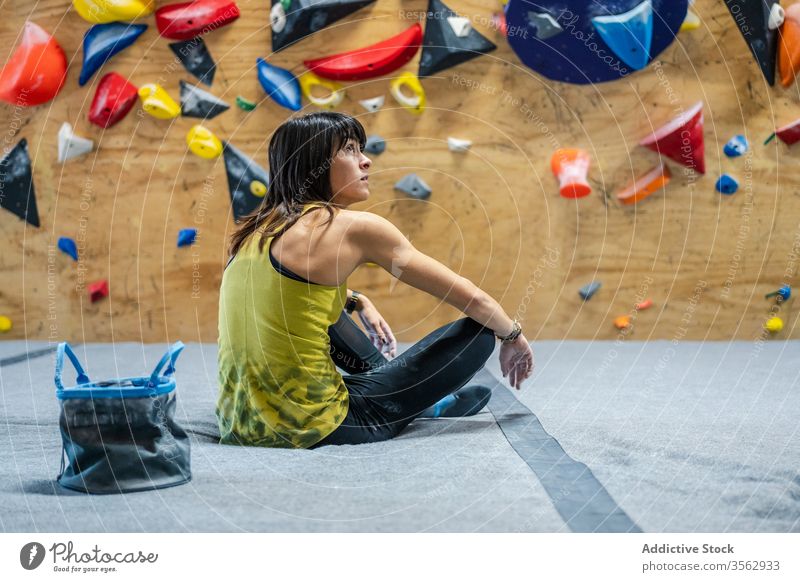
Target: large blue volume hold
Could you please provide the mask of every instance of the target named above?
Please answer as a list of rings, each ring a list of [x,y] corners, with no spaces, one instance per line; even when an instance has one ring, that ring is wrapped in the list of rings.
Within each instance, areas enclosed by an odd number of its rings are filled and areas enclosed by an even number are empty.
[[[83,86],[103,64],[113,56],[133,44],[143,32],[147,29],[147,25],[141,24],[132,24],[116,22],[94,25],[86,32],[83,42],[83,51],[84,55],[82,67],[79,79],[79,85]]]
[[[269,97],[273,99],[276,103],[293,111],[297,111],[301,109],[301,92],[299,81],[287,70],[267,63],[264,59],[259,57],[257,60],[257,69],[258,79],[262,87]]]

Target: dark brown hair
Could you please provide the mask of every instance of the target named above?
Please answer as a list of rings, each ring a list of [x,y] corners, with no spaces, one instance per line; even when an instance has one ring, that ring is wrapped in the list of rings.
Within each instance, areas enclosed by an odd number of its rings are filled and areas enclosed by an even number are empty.
[[[278,127],[270,139],[268,156],[269,162],[269,184],[264,200],[254,212],[242,218],[241,226],[232,234],[228,255],[234,256],[248,237],[257,231],[263,233],[259,243],[259,252],[263,251],[265,239],[294,224],[300,216],[304,203],[319,202],[324,203],[329,215],[328,223],[333,218],[334,210],[329,203],[333,195],[330,182],[330,166],[333,158],[346,144],[350,139],[355,139],[363,150],[367,141],[364,128],[358,120],[349,115],[333,112],[316,112],[288,120]]]

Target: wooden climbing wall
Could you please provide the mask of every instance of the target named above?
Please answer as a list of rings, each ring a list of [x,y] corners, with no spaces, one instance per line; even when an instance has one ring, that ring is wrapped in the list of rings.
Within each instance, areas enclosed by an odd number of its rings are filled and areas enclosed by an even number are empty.
[[[451,0],[448,4],[500,47],[496,52],[424,80],[429,109],[417,119],[396,106],[389,96],[387,77],[350,85],[341,110],[358,116],[369,132],[386,138],[389,150],[373,158],[371,199],[357,207],[388,217],[421,249],[485,289],[513,316],[521,317],[528,339],[760,339],[763,321],[772,313],[784,318],[785,329],[775,337],[798,337],[793,299],[776,308],[763,294],[795,281],[800,252],[800,152],[782,144],[760,145],[775,127],[800,117],[798,88],[767,87],[722,1],[696,0],[702,29],[686,32],[647,69],[616,82],[595,86],[574,86],[549,82],[523,66],[490,22],[500,0]],[[223,160],[206,161],[187,153],[184,139],[194,119],[158,120],[143,114],[138,104],[124,121],[103,133],[85,119],[97,79],[114,69],[138,85],[158,81],[177,99],[179,79],[191,80],[157,32],[152,15],[143,21],[150,26],[137,43],[108,62],[86,87],[78,87],[82,36],[89,26],[62,0],[4,2],[0,33],[3,60],[7,58],[26,19],[32,19],[56,36],[71,62],[67,84],[55,101],[29,110],[0,105],[3,148],[28,138],[42,227],[36,230],[4,211],[0,215],[3,284],[0,288],[0,313],[11,317],[15,326],[5,337],[72,341],[212,342],[217,339],[217,301],[228,236],[233,228]],[[205,125],[265,166],[269,136],[289,113],[265,98],[256,78],[255,58],[270,55],[267,0],[240,0],[241,19],[204,37],[219,66],[211,92],[232,104],[238,94],[261,102],[250,114],[235,107]],[[620,207],[613,195],[635,176],[657,164],[657,154],[636,146],[639,139],[697,100],[705,100],[706,175],[696,179],[672,163],[673,180],[667,190],[634,207]],[[362,46],[399,32],[424,15],[427,0],[383,0],[269,60],[300,74],[302,59]],[[456,310],[365,265],[350,277],[349,286],[369,294],[402,341],[412,341],[460,314]],[[583,147],[592,153],[592,196],[577,201],[560,198],[548,161],[556,147]],[[98,144],[95,153],[62,165],[57,162],[57,131],[64,121]],[[392,189],[394,182],[413,170],[434,189],[428,204],[410,200]],[[754,147],[744,158],[728,159],[721,152],[726,140],[743,132]],[[86,284],[105,277],[110,283],[111,297],[93,304],[88,301]],[[722,171],[734,175],[742,185],[734,196],[720,196],[713,187]],[[77,264],[54,248],[60,235],[76,239],[82,257]],[[363,111],[356,101],[386,93],[388,106],[373,115]],[[177,231],[187,226],[200,230],[196,245],[176,249]],[[468,154],[452,154],[445,143],[448,136],[470,139],[475,143]],[[576,291],[594,278],[604,286],[585,304]],[[622,334],[611,325],[615,316],[634,313],[633,327]],[[651,297],[655,307],[635,314],[633,303]]]

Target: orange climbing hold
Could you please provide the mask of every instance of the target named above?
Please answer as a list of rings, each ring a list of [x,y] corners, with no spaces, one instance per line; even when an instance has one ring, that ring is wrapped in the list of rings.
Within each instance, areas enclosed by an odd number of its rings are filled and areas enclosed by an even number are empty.
[[[559,180],[561,197],[570,198],[581,198],[591,194],[591,187],[586,180],[590,163],[590,156],[585,150],[570,148],[562,148],[553,153],[551,160],[551,169],[553,173]]]
[[[0,100],[16,106],[33,106],[45,103],[54,98],[61,89],[66,79],[67,65],[66,57],[63,50],[55,38],[38,25],[28,20],[24,26],[21,41],[9,60],[0,71]]]
[[[662,163],[660,165],[652,169],[642,176],[634,180],[634,182],[617,194],[617,200],[623,204],[630,205],[635,203],[666,187],[671,178],[671,172],[667,166]]]
[[[781,83],[785,88],[794,82],[796,74],[800,71],[800,4],[793,4],[785,9],[785,19],[780,32],[778,54],[778,65],[781,79]]]
[[[618,329],[624,329],[630,326],[631,320],[631,316],[627,315],[616,317],[613,322],[615,327]]]

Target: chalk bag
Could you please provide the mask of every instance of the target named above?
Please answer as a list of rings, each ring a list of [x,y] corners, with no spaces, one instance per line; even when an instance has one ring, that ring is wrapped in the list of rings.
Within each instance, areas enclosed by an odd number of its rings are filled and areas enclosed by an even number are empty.
[[[129,377],[96,382],[90,380],[68,343],[60,343],[57,350],[55,372],[56,394],[60,404],[60,428],[63,446],[60,472],[56,480],[62,487],[91,494],[123,493],[158,489],[182,484],[191,480],[190,457],[190,442],[186,433],[175,421],[176,397],[175,362],[185,345],[179,341],[171,346],[149,377]],[[77,385],[65,388],[61,380],[65,353],[77,370]]]

